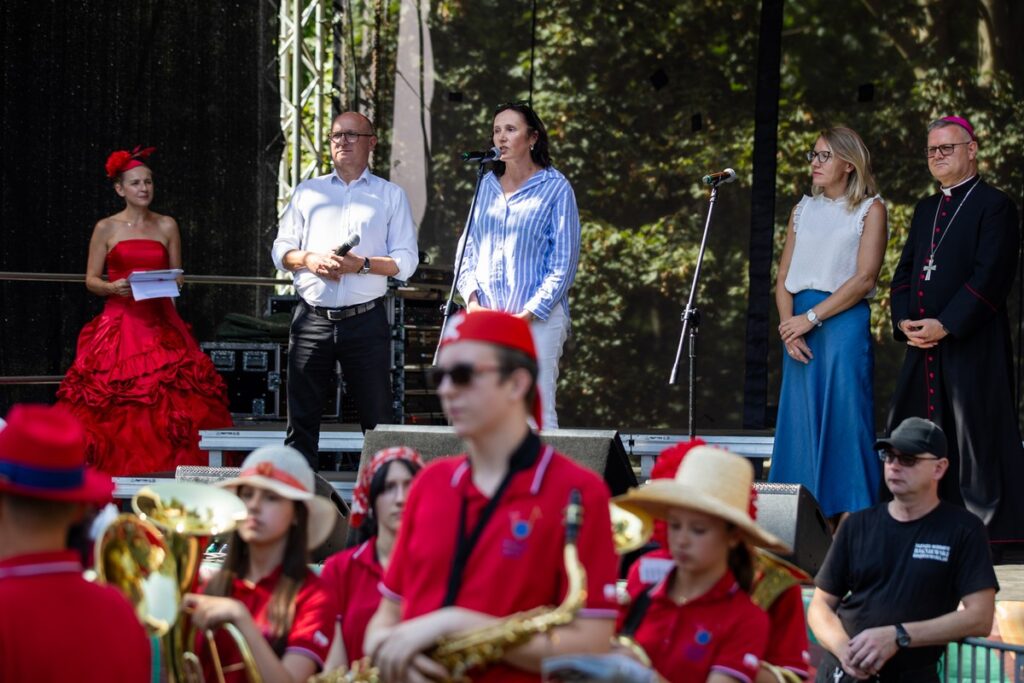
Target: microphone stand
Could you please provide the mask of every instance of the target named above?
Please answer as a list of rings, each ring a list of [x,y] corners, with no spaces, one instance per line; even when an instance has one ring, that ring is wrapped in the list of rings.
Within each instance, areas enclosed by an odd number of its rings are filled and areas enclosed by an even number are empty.
[[[469,239],[474,220],[475,210],[484,171],[484,164],[494,161],[494,158],[486,159],[480,159],[477,170],[474,193],[469,210],[468,218],[460,242],[462,246],[459,250],[454,270],[452,284],[446,301],[441,308],[443,316],[438,343],[433,358],[433,365],[437,364],[441,344],[443,340],[450,316],[455,312],[455,305],[453,301],[457,289],[457,285],[461,272],[465,252]]]
[[[676,384],[679,366],[685,340],[689,339],[688,398],[688,433],[691,440],[696,436],[695,418],[696,410],[696,384],[697,338],[700,322],[700,314],[695,305],[696,294],[698,289],[702,265],[710,229],[713,212],[718,192],[718,187],[723,179],[717,178],[712,181],[707,215],[694,274],[686,306],[681,316],[683,325],[676,354],[669,381],[670,386]]]

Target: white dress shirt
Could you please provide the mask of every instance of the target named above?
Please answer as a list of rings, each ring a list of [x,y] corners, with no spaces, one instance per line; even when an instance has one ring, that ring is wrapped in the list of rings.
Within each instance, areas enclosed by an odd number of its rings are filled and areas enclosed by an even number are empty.
[[[360,242],[351,252],[362,257],[386,256],[395,260],[398,270],[395,279],[408,281],[418,266],[418,250],[416,233],[407,198],[401,187],[372,174],[366,168],[359,177],[347,185],[335,172],[307,180],[298,186],[280,222],[278,233],[272,248],[272,259],[279,269],[288,270],[282,262],[286,253],[295,249],[321,253],[331,252],[354,234],[359,234]],[[294,273],[294,283],[299,295],[310,305],[334,308],[363,303],[383,296],[387,289],[387,276],[372,274],[345,274],[337,281],[318,276],[304,267]]]

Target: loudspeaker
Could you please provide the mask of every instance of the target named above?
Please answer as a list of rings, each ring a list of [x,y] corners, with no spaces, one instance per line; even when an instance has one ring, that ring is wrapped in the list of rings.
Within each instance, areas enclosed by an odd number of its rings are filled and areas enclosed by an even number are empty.
[[[629,488],[637,485],[636,477],[617,431],[611,430],[567,430],[546,430],[540,435],[543,442],[551,445],[559,452],[601,475],[608,485],[613,496],[623,493]],[[382,449],[395,446],[406,446],[417,449],[426,461],[441,456],[465,453],[464,445],[451,427],[444,426],[396,425],[379,425],[374,429],[366,432],[359,467],[360,473],[375,453]]]
[[[814,496],[802,485],[775,483],[756,483],[757,499],[757,522],[761,527],[777,536],[793,549],[793,554],[784,558],[814,576],[820,567],[831,544],[832,537],[829,525],[822,513]]]
[[[312,563],[321,563],[329,556],[345,548],[345,544],[348,533],[348,525],[349,507],[332,486],[320,474],[315,474],[315,493],[330,500],[336,506],[338,513],[334,529],[325,542],[311,552]],[[220,468],[200,466],[179,466],[175,473],[175,479],[183,481],[192,481],[210,484],[239,476],[240,468]]]

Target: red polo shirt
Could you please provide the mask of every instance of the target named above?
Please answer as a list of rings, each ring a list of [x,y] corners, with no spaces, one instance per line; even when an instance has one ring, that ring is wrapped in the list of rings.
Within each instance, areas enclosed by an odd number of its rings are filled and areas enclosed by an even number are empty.
[[[17,556],[0,561],[0,682],[37,681],[90,681],[144,683],[150,679],[151,650],[149,640],[131,605],[114,587],[87,582],[82,576],[82,568],[76,552],[60,551]]]
[[[653,665],[660,675],[670,682],[689,683],[706,680],[711,672],[716,671],[748,683],[756,677],[760,661],[766,649],[769,635],[769,619],[765,612],[758,608],[740,588],[729,570],[708,592],[681,605],[675,603],[666,592],[673,570],[651,590],[649,607],[634,637],[650,657]],[[628,606],[623,606],[620,616],[619,629],[628,611]]]
[[[335,618],[341,625],[343,640],[349,663],[355,662],[364,656],[363,645],[366,628],[369,621],[378,608],[381,597],[378,586],[383,575],[383,569],[376,556],[376,536],[359,545],[331,556],[324,565],[320,577],[332,601],[332,608]]]
[[[809,668],[809,649],[806,623],[801,588],[795,584],[782,593],[768,609],[771,636],[763,659],[777,666],[789,669],[806,679]],[[658,548],[645,554],[630,566],[627,578],[627,592],[633,597],[648,585],[658,583],[674,565],[669,550]]]
[[[319,577],[310,571],[295,597],[295,607],[293,623],[286,641],[284,654],[295,653],[308,657],[316,663],[318,671],[323,668],[333,632],[334,619],[329,597]],[[269,624],[269,604],[275,588],[282,575],[281,566],[255,584],[236,578],[233,582],[230,596],[244,604],[267,639],[271,640]],[[217,631],[216,642],[223,663],[232,663],[241,661],[233,641],[223,629]],[[206,671],[206,680],[215,680],[206,651],[205,642],[200,635],[201,642],[197,647]],[[224,672],[227,683],[246,683],[244,671]]]
[[[599,476],[543,445],[534,465],[515,474],[468,560],[455,605],[500,617],[539,606],[557,605],[564,596],[568,585],[563,562],[564,527],[563,515],[571,490],[578,489],[582,495],[584,515],[578,543],[579,556],[587,571],[587,602],[579,618],[614,618],[617,612],[614,600],[617,560],[612,543],[608,488]],[[453,559],[463,499],[467,501],[466,530],[473,528],[488,498],[473,485],[469,459],[466,455],[434,460],[413,481],[389,568],[380,586],[384,596],[401,603],[402,620],[408,620],[441,608]],[[500,663],[472,676],[474,681],[539,681],[540,676]]]

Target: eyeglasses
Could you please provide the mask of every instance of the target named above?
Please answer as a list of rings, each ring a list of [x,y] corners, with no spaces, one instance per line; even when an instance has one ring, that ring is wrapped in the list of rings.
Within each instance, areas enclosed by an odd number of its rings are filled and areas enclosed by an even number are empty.
[[[934,146],[928,146],[926,149],[926,154],[928,158],[933,158],[938,153],[943,157],[951,155],[954,151],[956,146],[961,145],[969,145],[973,141],[966,141],[968,142],[951,143]]]
[[[337,131],[329,134],[328,137],[330,141],[336,144],[341,144],[343,141],[351,144],[357,142],[360,137],[374,137],[375,133],[361,133],[353,131]]]
[[[830,151],[810,151],[806,153],[807,162],[812,162],[816,159],[822,164],[828,163],[834,154]]]
[[[427,377],[432,387],[436,388],[442,383],[446,376],[450,378],[453,385],[460,387],[468,386],[476,375],[489,372],[499,372],[504,369],[499,366],[486,366],[476,367],[469,363],[458,363],[449,368],[433,367],[427,371]]]
[[[902,467],[909,468],[915,467],[918,461],[929,460],[938,460],[941,458],[933,457],[925,457],[894,452],[886,450],[880,450],[878,453],[879,459],[886,464],[892,464],[897,461]]]

